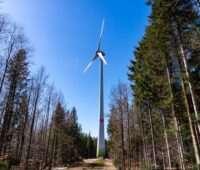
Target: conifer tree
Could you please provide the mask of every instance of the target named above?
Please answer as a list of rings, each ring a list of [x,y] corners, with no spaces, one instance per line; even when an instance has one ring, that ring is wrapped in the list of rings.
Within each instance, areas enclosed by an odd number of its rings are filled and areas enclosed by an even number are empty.
[[[0,152],[2,152],[2,150],[4,143],[11,141],[12,135],[10,131],[12,126],[11,123],[13,119],[14,110],[15,104],[16,99],[17,101],[18,94],[20,94],[22,89],[22,86],[26,85],[27,78],[29,74],[28,68],[28,64],[26,52],[24,49],[20,49],[10,61],[9,63],[7,75],[6,76],[8,84],[8,91],[6,105],[4,116],[4,119],[1,132],[0,145]],[[9,141],[7,140],[5,140],[5,136],[7,139],[10,138]]]

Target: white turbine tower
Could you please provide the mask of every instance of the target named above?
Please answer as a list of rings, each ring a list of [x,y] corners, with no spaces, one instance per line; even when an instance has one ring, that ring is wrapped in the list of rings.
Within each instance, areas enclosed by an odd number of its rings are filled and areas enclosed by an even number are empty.
[[[104,26],[104,18],[103,20],[100,35],[100,37],[97,49],[92,59],[84,71],[85,72],[87,71],[90,66],[91,66],[95,59],[96,60],[98,57],[100,60],[100,73],[99,96],[99,131],[97,145],[97,158],[100,157],[104,157],[105,155],[105,144],[104,127],[104,107],[103,90],[103,63],[107,65],[107,63],[104,57],[105,55],[105,53],[104,52],[100,50],[102,37]]]

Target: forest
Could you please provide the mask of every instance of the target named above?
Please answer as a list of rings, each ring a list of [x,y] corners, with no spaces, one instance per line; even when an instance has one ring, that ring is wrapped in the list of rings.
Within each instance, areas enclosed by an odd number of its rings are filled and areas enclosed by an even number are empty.
[[[148,17],[148,23],[143,37],[133,49],[133,54],[127,68],[127,84],[121,81],[111,90],[109,107],[106,146],[106,158],[112,159],[113,164],[120,170],[170,170],[174,169],[181,170],[200,170],[200,164],[200,42],[200,0],[147,0],[146,5],[151,9],[151,13]],[[0,18],[0,170],[8,170],[12,167],[28,170],[50,170],[54,167],[74,165],[85,159],[96,157],[97,138],[83,132],[78,119],[76,107],[69,108],[62,92],[57,89],[53,83],[49,83],[49,76],[44,67],[39,68],[37,72],[33,72],[31,68],[34,51],[22,27],[17,24],[8,16],[1,13]]]
[[[111,94],[112,98],[110,106],[110,117],[108,129],[110,150],[109,153],[118,167],[123,170],[128,169],[184,169],[200,169],[200,106],[200,29],[200,0],[161,0],[150,0],[146,3],[151,9],[151,13],[149,17],[149,24],[146,28],[145,34],[133,51],[135,58],[131,60],[129,67],[128,75],[131,85],[131,92],[129,92],[129,87],[125,84],[120,82],[113,90]]]
[[[91,137],[91,135],[82,132],[81,126],[78,122],[76,107],[68,108],[62,92],[58,91],[54,85],[49,83],[47,74],[44,67],[42,67],[35,73],[30,72],[31,64],[31,59],[34,54],[29,41],[22,28],[6,15],[2,14],[0,16],[0,97],[0,154],[0,170],[8,169],[12,166],[16,165],[27,170],[28,169],[51,169],[51,167],[72,164],[77,162],[84,158],[95,157],[96,155],[96,138]]]

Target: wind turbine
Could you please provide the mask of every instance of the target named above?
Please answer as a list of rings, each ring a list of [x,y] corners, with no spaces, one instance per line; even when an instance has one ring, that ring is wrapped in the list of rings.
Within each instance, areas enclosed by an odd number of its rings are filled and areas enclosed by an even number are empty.
[[[100,157],[104,157],[105,155],[105,144],[104,127],[104,107],[103,84],[103,62],[106,66],[107,64],[107,63],[104,57],[105,55],[106,54],[102,51],[101,50],[101,45],[102,37],[104,26],[104,18],[103,20],[100,35],[98,46],[96,51],[92,59],[84,71],[84,74],[87,71],[94,61],[98,58],[100,59],[100,70],[99,93],[99,131],[97,145],[97,158]]]

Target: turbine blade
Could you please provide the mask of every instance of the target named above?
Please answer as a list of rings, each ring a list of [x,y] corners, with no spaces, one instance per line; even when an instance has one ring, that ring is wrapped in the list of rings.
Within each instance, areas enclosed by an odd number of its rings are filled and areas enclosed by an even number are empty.
[[[92,65],[93,61],[91,61],[86,68],[85,67],[84,73],[88,70],[91,65]]]
[[[101,50],[100,49],[102,36],[104,27],[104,18],[103,18],[101,30],[100,35],[98,46],[98,50],[97,51]]]
[[[104,26],[104,18],[103,18],[101,30],[100,35],[100,39],[102,37]]]
[[[98,55],[102,61],[103,61],[106,66],[107,64],[107,63],[102,53],[100,52],[99,51]]]
[[[97,57],[96,52],[93,58],[85,69],[84,72],[85,73],[89,68],[92,64],[93,62]]]

